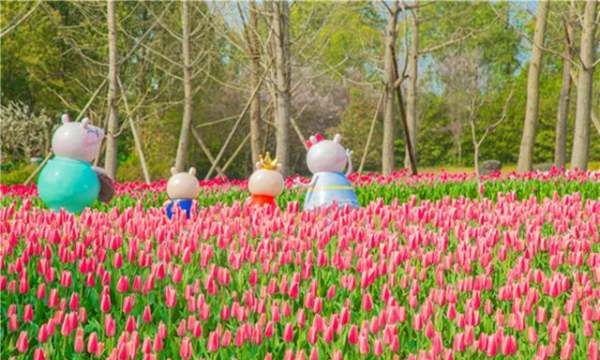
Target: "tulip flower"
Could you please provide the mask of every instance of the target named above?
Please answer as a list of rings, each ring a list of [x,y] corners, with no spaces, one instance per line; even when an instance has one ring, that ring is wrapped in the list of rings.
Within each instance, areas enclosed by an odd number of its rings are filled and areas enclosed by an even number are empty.
[[[26,331],[21,331],[18,338],[16,343],[16,347],[19,352],[23,353],[27,351],[29,346],[28,337],[28,335]]]

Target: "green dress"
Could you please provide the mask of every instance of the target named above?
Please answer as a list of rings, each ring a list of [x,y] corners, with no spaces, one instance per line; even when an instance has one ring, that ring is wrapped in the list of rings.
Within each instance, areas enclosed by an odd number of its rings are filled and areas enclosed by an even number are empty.
[[[80,213],[83,209],[92,205],[97,198],[100,190],[100,182],[96,173],[89,162],[56,156],[46,164],[42,170],[38,178],[38,192],[40,197],[47,207],[54,211],[58,211],[62,208],[70,212],[76,213]]]

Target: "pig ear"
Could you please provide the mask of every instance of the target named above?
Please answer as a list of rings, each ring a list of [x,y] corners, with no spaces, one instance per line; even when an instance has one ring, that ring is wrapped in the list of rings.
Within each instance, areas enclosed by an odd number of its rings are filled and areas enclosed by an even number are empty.
[[[170,171],[172,175],[176,175],[178,173],[175,167],[171,167]]]
[[[82,126],[85,128],[87,128],[89,124],[89,120],[90,122],[89,118],[85,117],[81,122]]]
[[[196,175],[196,171],[195,167],[190,167],[189,171],[187,172],[190,174],[194,176]]]
[[[334,142],[339,143],[341,142],[341,135],[339,134],[335,134],[334,138],[333,139]]]
[[[262,169],[262,163],[260,162],[256,162],[255,165],[256,169],[258,170]]]
[[[66,113],[62,115],[61,118],[63,124],[70,122],[71,122],[71,118],[70,118],[69,114]]]

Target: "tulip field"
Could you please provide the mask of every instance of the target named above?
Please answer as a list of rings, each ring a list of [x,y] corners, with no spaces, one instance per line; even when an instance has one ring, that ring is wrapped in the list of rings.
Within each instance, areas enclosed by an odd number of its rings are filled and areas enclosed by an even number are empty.
[[[599,359],[600,335],[600,173],[551,171],[546,173],[490,175],[480,188],[471,174],[424,174],[410,178],[404,171],[390,175],[352,175],[362,209],[325,208],[309,212],[301,211],[302,192],[289,188],[278,199],[279,207],[253,207],[244,202],[248,195],[243,181],[214,180],[201,182],[202,190],[190,220],[181,214],[169,221],[163,211],[165,182],[117,184],[117,195],[110,204],[98,204],[78,215],[44,210],[33,186],[2,186],[0,205],[0,359],[377,359],[472,359],[493,358],[534,359]]]

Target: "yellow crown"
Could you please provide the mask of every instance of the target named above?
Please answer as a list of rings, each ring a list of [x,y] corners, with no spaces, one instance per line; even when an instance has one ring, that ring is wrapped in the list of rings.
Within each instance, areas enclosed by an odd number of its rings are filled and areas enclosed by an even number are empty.
[[[266,152],[265,156],[260,155],[259,158],[259,163],[261,168],[267,170],[276,170],[277,168],[278,163],[277,162],[277,158],[273,159],[270,158],[270,156],[269,152]]]

